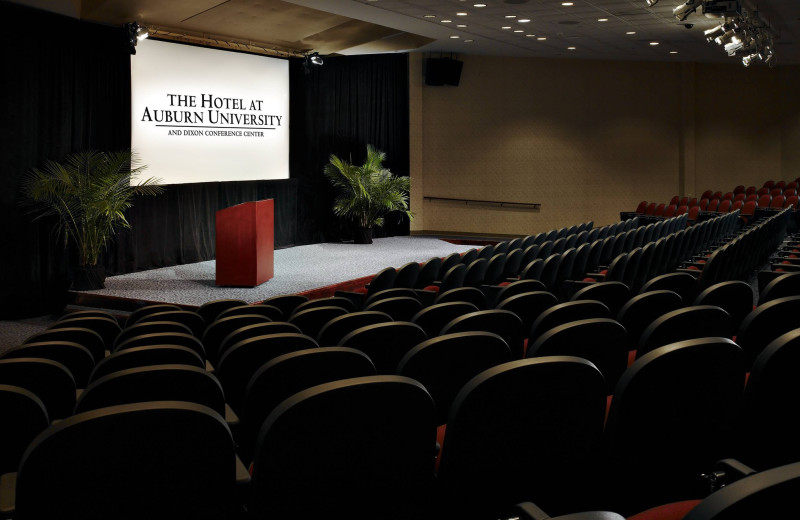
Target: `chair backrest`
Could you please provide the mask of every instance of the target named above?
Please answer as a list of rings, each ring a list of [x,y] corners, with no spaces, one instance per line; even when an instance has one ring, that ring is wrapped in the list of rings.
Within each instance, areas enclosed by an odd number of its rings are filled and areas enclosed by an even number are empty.
[[[656,319],[644,330],[636,346],[638,359],[653,350],[666,345],[686,340],[708,337],[731,338],[735,330],[730,314],[721,308],[713,305],[699,305],[681,308],[667,313]]]
[[[368,325],[393,321],[392,317],[388,314],[384,312],[374,311],[371,310],[345,314],[334,318],[325,324],[320,331],[317,337],[317,343],[322,346],[331,347],[338,345],[344,336],[358,328]]]
[[[59,329],[48,329],[34,334],[25,339],[23,343],[36,343],[54,341],[66,341],[76,343],[85,347],[91,352],[96,363],[105,357],[105,345],[100,335],[96,332],[90,329],[73,327]]]
[[[467,266],[463,264],[456,264],[446,271],[442,277],[441,284],[439,287],[439,292],[444,292],[451,289],[461,287],[463,286],[467,270]]]
[[[177,310],[169,310],[161,312],[149,314],[140,318],[136,323],[144,323],[156,321],[161,322],[176,322],[187,326],[191,331],[193,335],[199,338],[201,337],[206,327],[206,323],[199,314],[191,311]]]
[[[473,287],[478,287],[484,283],[485,274],[488,268],[488,260],[483,258],[479,258],[467,265],[467,269],[464,276],[463,285]]]
[[[773,196],[773,197],[769,205],[770,208],[777,209],[782,209],[784,206],[785,199],[784,195],[780,194]]]
[[[83,346],[73,342],[57,341],[29,343],[13,347],[0,354],[0,359],[21,358],[41,358],[53,360],[65,366],[74,378],[76,388],[84,389],[89,381],[89,377],[96,364],[90,351]]]
[[[457,395],[452,406],[442,449],[439,478],[446,489],[475,512],[496,511],[500,504],[514,504],[526,496],[538,502],[558,502],[569,494],[574,504],[576,489],[581,489],[588,471],[598,459],[606,403],[604,378],[591,363],[583,359],[559,356],[513,361],[487,369],[470,380]]]
[[[530,343],[535,341],[540,335],[553,328],[572,321],[594,318],[611,318],[610,312],[607,306],[599,301],[589,300],[578,300],[555,305],[543,311],[532,325],[528,337]]]
[[[0,360],[0,384],[22,387],[36,395],[44,405],[50,420],[61,419],[71,415],[75,403],[76,389],[74,380],[68,369],[59,362],[41,358],[9,358]]]
[[[422,309],[422,305],[416,297],[402,296],[389,298],[383,299],[371,303],[364,308],[365,311],[375,311],[382,312],[389,315],[393,320],[400,321],[410,321],[413,316]]]
[[[478,259],[478,252],[476,248],[472,248],[461,254],[460,261],[463,264],[467,266],[473,262]]]
[[[711,212],[716,212],[718,207],[720,204],[720,199],[712,199],[708,204],[705,210]],[[702,206],[700,210],[703,210]]]
[[[523,250],[519,249],[509,250],[506,256],[506,260],[503,266],[502,276],[505,278],[515,278],[519,273],[523,257]]]
[[[246,315],[232,316],[213,321],[207,327],[201,339],[205,349],[206,355],[210,361],[215,365],[218,360],[220,355],[220,348],[223,341],[231,332],[246,326],[261,323],[267,323],[272,321],[262,315],[252,314]]]
[[[484,284],[494,285],[504,281],[504,271],[507,258],[507,254],[503,253],[498,253],[491,258],[488,262],[487,268],[484,274]]]
[[[248,314],[258,314],[266,317],[273,321],[282,321],[289,315],[284,315],[283,311],[278,307],[274,305],[262,304],[254,304],[252,305],[236,306],[223,311],[218,315],[217,319],[232,316]]]
[[[201,404],[210,408],[221,416],[225,417],[225,395],[219,381],[204,368],[179,364],[156,365],[119,370],[94,380],[81,394],[75,405],[75,414],[106,407],[148,401],[183,401]]]
[[[784,333],[797,328],[797,317],[800,312],[800,296],[790,296],[772,300],[760,305],[748,314],[742,322],[737,333],[737,342],[745,352],[746,361],[750,367],[762,350],[772,341]]]
[[[259,518],[319,518],[323,517],[363,519],[375,518],[376,511],[386,511],[411,517],[420,516],[408,511],[416,501],[408,499],[429,491],[432,478],[433,446],[435,439],[435,407],[429,394],[420,383],[401,376],[369,376],[327,383],[304,390],[283,401],[265,420],[256,443],[250,509]],[[308,500],[308,490],[314,490],[315,500]]]
[[[433,304],[452,302],[469,302],[476,306],[480,311],[487,307],[486,295],[479,289],[475,287],[459,287],[439,293],[435,299]]]
[[[511,351],[505,340],[495,333],[480,331],[472,331],[440,335],[422,342],[407,353],[398,364],[397,374],[419,381],[430,393],[436,406],[438,425],[446,423],[448,418],[451,405],[456,395],[469,380],[484,370],[511,360]]]
[[[493,244],[489,244],[482,247],[478,250],[478,258],[482,258],[488,261],[495,253],[495,247]]]
[[[311,299],[298,305],[288,318],[290,322],[293,316],[305,310],[317,308],[334,306],[342,308],[349,312],[353,312],[356,310],[353,301],[348,298],[341,296],[333,296],[321,298]],[[392,289],[390,288],[378,290],[378,289],[368,291],[367,299],[373,297],[376,293]]]
[[[205,406],[186,402],[149,402],[110,407],[79,414],[65,419],[36,438],[25,453],[19,469],[16,491],[16,512],[18,518],[59,518],[70,512],[84,518],[109,518],[130,519],[151,517],[212,519],[231,517],[236,509],[236,473],[234,445],[229,428],[219,415]]]
[[[440,335],[462,332],[477,331],[492,332],[503,338],[510,348],[513,359],[519,359],[523,356],[524,334],[522,327],[522,321],[516,314],[507,310],[493,309],[469,313],[454,319],[441,330]]]
[[[72,327],[81,328],[86,328],[97,332],[102,338],[106,348],[109,348],[117,336],[122,330],[116,319],[107,317],[93,316],[85,316],[83,317],[78,317],[62,319],[50,325],[48,328],[53,329],[68,328]]]
[[[196,352],[204,361],[207,358],[204,346],[199,339],[192,335],[187,333],[167,332],[169,333],[160,333],[146,334],[133,337],[119,344],[112,354],[121,352],[130,349],[145,346],[181,346],[189,348]]]
[[[408,262],[397,269],[396,275],[394,281],[394,287],[401,288],[412,288],[416,287],[416,283],[421,269],[419,262]]]
[[[624,496],[628,503],[642,509],[685,497],[688,488],[692,489],[696,477],[729,453],[735,436],[733,428],[741,401],[745,372],[742,351],[732,340],[714,337],[688,340],[661,347],[638,359],[624,372],[614,391],[604,432],[607,456],[608,482],[613,482],[613,493]],[[659,459],[659,471],[642,480],[643,472],[652,467],[653,458]]]
[[[438,279],[442,264],[442,259],[438,257],[432,257],[421,266],[415,285],[416,288],[424,288],[430,285]]]
[[[141,318],[150,314],[171,310],[182,310],[179,306],[172,304],[149,304],[132,311],[125,322],[126,327],[134,324]]]
[[[345,347],[322,347],[295,351],[281,355],[261,365],[252,375],[246,385],[243,405],[241,409],[242,433],[239,444],[243,460],[252,461],[256,438],[264,421],[279,404],[296,393],[317,385],[339,380],[375,375],[375,367],[364,353],[354,349]]]
[[[790,296],[796,296],[800,295],[800,272],[796,273],[788,273],[779,275],[771,281],[760,291],[759,300],[759,305],[775,299]]]
[[[644,213],[646,209],[648,206],[648,202],[644,200],[638,204],[636,209],[635,212],[640,214]]]
[[[303,334],[289,333],[281,333],[254,337],[243,340],[233,345],[224,353],[220,359],[215,373],[224,389],[226,400],[237,413],[241,408],[247,383],[255,372],[265,363],[281,355],[291,352],[319,347],[312,337]]]
[[[800,460],[800,447],[797,442],[800,431],[794,418],[796,408],[800,402],[800,385],[796,376],[796,371],[800,357],[800,329],[795,329],[781,335],[768,344],[758,356],[752,366],[745,391],[741,425],[743,434],[741,445],[745,452],[741,457],[751,466],[764,468],[773,467],[795,461]]]
[[[751,285],[739,280],[731,280],[718,283],[704,289],[695,299],[693,305],[713,305],[721,308],[728,312],[736,330],[744,318],[753,309],[754,294]]]
[[[798,196],[796,195],[792,195],[787,197],[784,205],[784,208],[792,208],[797,209],[798,205]]]
[[[617,315],[617,320],[626,328],[632,347],[637,344],[642,333],[654,320],[667,313],[681,307],[684,303],[681,297],[675,291],[661,290],[643,292],[631,298],[622,306]]]
[[[558,304],[558,299],[550,292],[539,290],[528,292],[515,294],[504,299],[496,306],[497,309],[511,311],[521,319],[523,327],[523,332],[526,338],[529,333],[534,322],[544,311]]]
[[[302,303],[309,300],[307,296],[295,294],[290,294],[288,295],[279,295],[271,297],[263,301],[262,304],[269,305],[279,308],[282,312],[285,318],[291,315],[296,307]]]
[[[767,193],[763,195],[759,196],[757,203],[757,207],[761,208],[765,208],[769,207],[772,199],[772,196]]]
[[[693,301],[698,290],[697,281],[692,275],[684,272],[674,272],[657,276],[645,282],[640,290],[641,293],[659,290],[670,290],[679,294],[685,303]]]
[[[302,310],[293,314],[288,321],[299,328],[305,334],[313,338],[318,336],[320,331],[324,325],[334,318],[347,314],[349,311],[339,306],[323,306]]]
[[[32,392],[19,386],[0,384],[0,410],[2,410],[4,426],[3,431],[3,448],[0,452],[0,474],[16,472],[23,454],[30,443],[37,435],[48,427],[49,421],[46,408],[39,398]]]
[[[609,281],[589,285],[578,290],[570,299],[570,301],[587,300],[592,300],[599,301],[607,306],[612,316],[616,316],[620,309],[630,298],[631,292],[627,285],[621,282],[615,281]]]
[[[89,381],[94,381],[109,374],[122,370],[146,366],[159,365],[179,364],[205,368],[205,363],[198,353],[191,348],[180,346],[168,346],[154,345],[137,347],[119,351],[103,359],[92,371]]]
[[[454,252],[443,258],[438,275],[436,280],[441,280],[448,271],[453,267],[461,263],[461,259],[462,257],[460,253]]]
[[[608,396],[612,393],[617,381],[627,367],[629,344],[625,328],[613,319],[597,318],[569,322],[550,329],[542,334],[527,348],[526,358],[550,356],[573,356],[585,359],[593,363],[604,376]]]
[[[189,327],[181,323],[170,321],[155,321],[143,322],[141,321],[123,330],[119,333],[114,341],[112,351],[117,350],[121,344],[131,338],[142,335],[169,332],[189,334],[193,336],[192,331]],[[260,316],[259,319],[267,319]]]
[[[207,302],[201,305],[196,311],[203,319],[207,325],[214,322],[219,314],[223,311],[230,308],[248,304],[245,301],[237,299],[220,299]]]
[[[409,322],[396,322],[382,323],[361,327],[349,333],[341,340],[340,345],[357,349],[365,353],[371,360],[375,366],[378,374],[394,374],[399,362],[405,354],[415,346],[428,338],[425,332],[419,325]]]
[[[720,213],[727,213],[730,211],[732,204],[732,200],[728,199],[726,199],[721,201],[717,210]]]
[[[465,301],[455,301],[451,302],[436,303],[419,311],[410,321],[420,326],[425,332],[427,336],[431,338],[439,335],[442,328],[454,319],[468,313],[477,311],[480,309],[473,304]]]
[[[378,291],[388,289],[393,287],[397,272],[394,267],[386,267],[374,275],[371,281],[370,281],[367,294],[372,294]]]

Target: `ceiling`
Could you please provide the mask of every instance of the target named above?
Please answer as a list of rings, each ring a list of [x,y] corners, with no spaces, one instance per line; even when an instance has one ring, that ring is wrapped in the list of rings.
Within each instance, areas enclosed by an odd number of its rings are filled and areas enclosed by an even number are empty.
[[[155,29],[154,36],[274,54],[298,55],[312,51],[325,55],[346,55],[412,51],[553,58],[660,61],[739,62],[738,58],[729,58],[721,47],[706,41],[702,31],[720,24],[719,20],[707,18],[696,12],[680,23],[671,13],[682,0],[659,0],[655,6],[649,8],[644,0],[572,0],[573,6],[562,6],[563,0],[165,0],[16,0],[22,3],[84,20],[113,25],[134,21]],[[800,64],[800,0],[757,0],[759,16],[774,29],[778,64]],[[743,0],[746,7],[752,8],[751,0]]]

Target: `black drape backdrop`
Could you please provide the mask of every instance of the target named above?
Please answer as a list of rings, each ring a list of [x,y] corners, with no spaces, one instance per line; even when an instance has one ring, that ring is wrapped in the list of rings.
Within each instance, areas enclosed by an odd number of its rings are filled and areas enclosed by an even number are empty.
[[[0,18],[7,22],[0,34],[0,59],[5,71],[0,76],[2,119],[0,146],[0,221],[3,225],[0,276],[0,318],[19,318],[63,309],[75,265],[72,257],[52,233],[53,221],[33,221],[19,209],[16,195],[22,175],[29,168],[83,149],[116,150],[130,147],[130,59],[125,32],[0,1]],[[214,212],[219,209],[250,200],[275,198],[275,247],[351,239],[351,226],[334,218],[330,209],[335,194],[321,171],[331,152],[361,163],[368,143],[387,153],[386,165],[397,175],[408,175],[408,62],[406,54],[327,58],[324,65],[305,72],[302,60],[290,60],[290,179],[282,181],[226,182],[168,186],[163,196],[137,198],[128,215],[132,230],[121,232],[102,259],[108,273],[113,274],[211,259],[214,255]],[[408,234],[408,222],[388,218],[385,234]]]
[[[0,14],[4,27],[0,34],[0,62],[3,68],[0,78],[0,219],[2,223],[2,243],[0,277],[0,317],[30,316],[60,309],[65,304],[70,275],[69,255],[52,234],[52,221],[33,222],[19,210],[16,199],[20,178],[26,169],[42,164],[46,159],[60,159],[68,153],[87,148],[114,150],[130,147],[130,77],[129,56],[122,30],[86,23],[3,2],[0,6]]]
[[[312,243],[352,238],[352,226],[335,218],[330,210],[335,193],[321,171],[331,154],[362,164],[366,154],[366,144],[372,144],[387,154],[385,165],[396,175],[409,175],[408,57],[405,53],[385,55],[325,58],[323,67],[312,66],[307,74],[302,60],[293,60],[290,64],[291,104],[290,154],[291,176],[299,180],[298,225],[298,243]],[[384,232],[391,235],[408,234],[409,222],[395,217],[388,218]]]

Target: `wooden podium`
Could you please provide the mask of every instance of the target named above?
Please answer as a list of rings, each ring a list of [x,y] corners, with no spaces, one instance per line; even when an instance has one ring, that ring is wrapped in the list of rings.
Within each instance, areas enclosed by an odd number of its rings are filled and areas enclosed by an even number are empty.
[[[272,278],[274,274],[274,203],[272,199],[244,203],[216,211],[216,286],[234,286],[255,287]]]

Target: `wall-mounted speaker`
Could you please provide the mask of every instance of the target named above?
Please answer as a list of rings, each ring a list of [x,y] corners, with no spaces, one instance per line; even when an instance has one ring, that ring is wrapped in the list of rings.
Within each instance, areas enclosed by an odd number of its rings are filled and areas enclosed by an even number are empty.
[[[425,81],[426,85],[433,86],[451,85],[455,87],[459,85],[463,62],[450,58],[428,58],[426,62]]]

